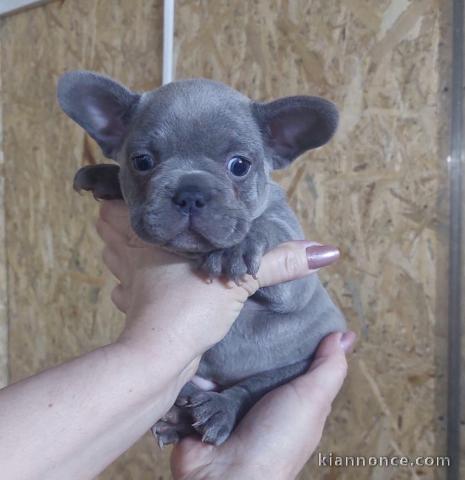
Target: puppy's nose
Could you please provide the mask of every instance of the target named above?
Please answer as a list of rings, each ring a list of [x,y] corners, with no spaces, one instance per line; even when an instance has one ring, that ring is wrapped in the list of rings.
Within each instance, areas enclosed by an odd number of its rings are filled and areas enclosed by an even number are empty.
[[[173,197],[172,200],[179,208],[179,209],[185,213],[202,210],[210,200],[211,196],[207,191],[202,190],[198,187],[194,185],[187,185],[178,190]]]

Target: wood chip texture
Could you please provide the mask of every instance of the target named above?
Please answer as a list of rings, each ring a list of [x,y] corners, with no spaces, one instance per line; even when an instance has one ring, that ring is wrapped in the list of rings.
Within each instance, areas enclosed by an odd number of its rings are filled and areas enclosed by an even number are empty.
[[[336,455],[390,456],[445,455],[446,270],[447,250],[445,123],[444,75],[448,74],[447,57],[443,57],[445,32],[445,1],[433,0],[233,0],[177,0],[176,7],[175,60],[176,78],[205,77],[227,82],[260,102],[295,94],[321,95],[336,102],[341,112],[341,125],[335,138],[328,146],[305,155],[288,169],[275,173],[302,223],[307,238],[340,246],[343,257],[320,275],[359,338],[345,386],[335,402],[319,451]],[[0,33],[0,382],[15,381],[111,341],[120,331],[123,320],[108,300],[114,281],[105,273],[100,257],[101,245],[93,226],[98,205],[88,196],[79,196],[71,190],[73,174],[80,166],[104,160],[94,143],[61,112],[54,97],[57,79],[65,71],[84,67],[111,75],[136,90],[149,89],[160,85],[162,55],[162,0],[61,0],[2,19]],[[98,477],[102,479],[170,479],[167,450],[160,453],[148,435]],[[303,470],[300,479],[443,479],[445,469],[424,467],[392,468],[355,468],[319,467],[317,453]]]

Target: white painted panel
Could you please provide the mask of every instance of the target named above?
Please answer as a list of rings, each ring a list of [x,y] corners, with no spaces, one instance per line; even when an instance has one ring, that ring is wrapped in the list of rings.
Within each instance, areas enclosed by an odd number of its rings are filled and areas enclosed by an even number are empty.
[[[163,35],[163,79],[162,81],[163,85],[173,81],[173,54],[174,32],[175,10],[175,0],[164,0],[164,12]]]
[[[28,7],[45,3],[50,0],[0,0],[0,16],[16,12],[20,10]]]

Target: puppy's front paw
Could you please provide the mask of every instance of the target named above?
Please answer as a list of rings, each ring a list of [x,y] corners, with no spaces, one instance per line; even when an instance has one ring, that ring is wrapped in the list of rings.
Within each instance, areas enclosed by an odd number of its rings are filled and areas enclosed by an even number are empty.
[[[229,248],[208,253],[199,268],[212,277],[218,277],[224,275],[228,278],[237,282],[247,274],[254,276],[257,274],[261,260],[266,248],[266,241],[261,233],[250,234],[239,244]]]
[[[235,408],[230,408],[232,407],[228,398],[220,393],[209,391],[207,392],[199,392],[191,396],[188,406],[194,422],[192,425],[196,431],[202,435],[202,441],[208,443],[216,445],[220,445],[225,442],[230,435],[236,423],[236,417]]]

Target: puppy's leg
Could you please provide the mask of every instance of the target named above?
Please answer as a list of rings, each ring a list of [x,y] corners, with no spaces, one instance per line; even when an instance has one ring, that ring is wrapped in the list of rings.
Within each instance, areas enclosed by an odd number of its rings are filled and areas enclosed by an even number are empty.
[[[198,391],[191,394],[189,398],[188,408],[190,408],[195,430],[202,435],[202,441],[216,445],[224,443],[230,435],[235,426],[254,404],[267,393],[277,387],[286,383],[305,372],[310,364],[310,360],[305,360],[292,365],[264,372],[248,378],[241,382],[220,392],[208,391]]]
[[[74,178],[73,186],[75,190],[79,192],[82,190],[91,191],[96,199],[110,200],[123,198],[120,186],[119,177],[119,172],[120,168],[118,165],[106,164],[101,164],[97,165],[90,165],[79,169]]]
[[[188,435],[195,433],[195,431],[192,426],[192,418],[189,412],[185,409],[176,405],[174,405],[165,416],[160,419],[152,428],[152,432],[156,438],[161,449],[166,445],[177,443],[183,438]]]
[[[174,406],[169,410],[167,414],[158,421],[152,428],[152,432],[159,444],[161,449],[166,445],[178,443],[183,437],[197,433],[192,425],[193,421],[191,413],[187,406],[190,398],[199,392],[203,391],[201,388],[191,381],[184,386],[179,394]]]

